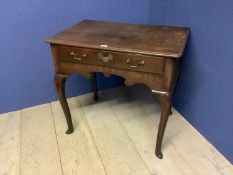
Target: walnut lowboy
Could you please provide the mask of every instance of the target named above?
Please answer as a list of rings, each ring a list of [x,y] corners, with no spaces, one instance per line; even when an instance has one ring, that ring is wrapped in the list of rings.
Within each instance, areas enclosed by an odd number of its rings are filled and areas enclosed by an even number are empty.
[[[148,86],[152,93],[159,97],[161,108],[161,116],[158,131],[155,153],[158,158],[162,159],[161,145],[168,118],[171,112],[172,99],[179,73],[179,64],[189,33],[189,28],[138,25],[132,24],[115,23],[96,21],[86,20],[70,28],[51,37],[46,40],[51,46],[55,70],[55,86],[68,126],[67,134],[71,134],[74,131],[70,112],[65,95],[65,83],[67,78],[73,73],[79,73],[87,78],[91,79],[94,96],[94,100],[98,100],[98,92],[96,78],[96,72],[101,72],[107,75],[115,74],[125,78],[125,85],[131,85],[137,83],[142,83]]]

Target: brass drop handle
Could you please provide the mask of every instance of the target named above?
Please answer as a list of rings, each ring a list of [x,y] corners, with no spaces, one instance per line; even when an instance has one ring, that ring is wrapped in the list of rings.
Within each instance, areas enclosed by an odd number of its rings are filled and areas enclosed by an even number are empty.
[[[70,55],[73,56],[74,59],[79,61],[83,61],[81,60],[87,56],[87,54],[86,53],[82,54],[81,57],[78,56],[79,54],[75,52],[71,51],[73,52],[70,52]]]
[[[141,61],[136,64],[138,65],[133,65],[130,59],[127,59],[126,62],[127,63],[129,64],[131,68],[139,68],[140,66],[144,66],[144,61]]]
[[[98,53],[98,58],[104,62],[104,63],[108,63],[113,60],[113,55],[111,54],[102,53]]]

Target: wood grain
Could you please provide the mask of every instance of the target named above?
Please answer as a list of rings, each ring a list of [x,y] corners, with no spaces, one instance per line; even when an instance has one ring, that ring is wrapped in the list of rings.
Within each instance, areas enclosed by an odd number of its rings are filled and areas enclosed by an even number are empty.
[[[17,112],[13,112],[2,114],[0,116],[0,175],[17,175],[19,174],[20,154],[20,127],[21,115],[21,111],[15,111]]]
[[[154,131],[158,128],[160,114],[159,103],[153,103],[154,108],[153,113],[147,113],[147,111],[143,109],[143,103],[137,98],[135,99],[128,89],[123,89],[117,96],[119,102],[118,105],[113,106],[114,112],[116,113],[117,117],[122,124],[132,140],[141,156],[147,165],[149,169],[151,174],[176,175],[193,175],[196,173],[190,166],[183,158],[181,154],[167,141],[168,134],[166,134],[165,141],[163,145],[164,147],[163,152],[165,156],[162,161],[158,159],[154,156],[155,152],[154,148],[155,146],[156,135]],[[156,121],[153,121],[150,117],[152,114],[155,119],[156,117]],[[142,90],[140,93],[144,93]],[[147,102],[145,105],[149,105]]]
[[[41,175],[62,175],[62,171],[61,166],[59,154],[54,127],[54,126],[50,104],[46,104],[38,106],[22,110],[21,138],[21,158],[20,171],[21,175],[34,175],[32,174]]]
[[[59,102],[52,102],[52,112],[49,104],[41,105],[22,110],[22,121],[20,122],[21,115],[20,111],[13,112],[0,115],[0,175],[24,175],[31,174],[42,175],[52,174],[56,175],[85,174],[129,175],[133,174],[146,175],[227,175],[233,175],[233,166],[194,128],[178,113],[173,108],[173,115],[169,117],[169,121],[163,144],[163,151],[166,156],[161,161],[154,156],[155,136],[155,131],[158,127],[160,110],[158,103],[151,95],[149,90],[143,86],[136,85],[129,88],[123,87],[111,89],[100,92],[100,102],[94,102],[92,93],[68,100],[74,120],[74,125],[77,130],[71,135],[65,135],[64,118]],[[52,115],[53,113],[55,124],[55,129]],[[57,141],[59,146],[58,150]]]
[[[105,51],[101,50],[91,49],[80,48],[68,46],[61,46],[57,45],[59,46],[55,46],[57,51],[57,56],[61,61],[65,61],[72,62],[79,64],[88,64],[93,65],[106,66],[116,68],[131,70],[136,71],[146,72],[158,74],[163,75],[164,67],[164,63],[165,61],[163,57],[150,56],[138,54],[120,53],[122,52]],[[99,59],[99,54],[104,54],[106,59],[110,55],[112,56],[111,60],[108,61],[110,62],[104,62],[100,57]],[[138,64],[143,61],[143,65],[138,65]],[[76,56],[71,55],[72,51]],[[130,60],[130,64],[126,62],[128,61],[126,60]],[[82,55],[86,55],[83,58]],[[131,66],[134,65],[134,67]]]
[[[92,175],[96,174],[101,175],[106,175],[105,170],[93,140],[86,122],[85,118],[81,112],[80,105],[76,97],[69,99],[69,104],[73,117],[73,121],[75,129],[74,133],[70,135],[65,134],[65,118],[60,105],[59,102],[54,102],[51,104],[52,106],[53,115],[55,123],[55,127],[57,135],[57,139],[59,147],[63,172],[64,175],[78,174],[83,175]]]
[[[53,44],[65,45],[72,46],[81,47],[110,50],[113,51],[123,51],[127,52],[145,54],[170,57],[174,57],[178,58],[182,56],[183,52],[189,32],[189,29],[184,27],[173,27],[149,25],[142,25],[121,23],[117,23],[98,21],[88,20],[84,20],[78,24],[66,30],[46,39],[46,42]],[[102,44],[108,47],[101,47]]]
[[[114,112],[111,110],[111,106],[117,103],[116,99],[107,98],[109,99],[104,98],[104,100],[99,102],[95,104],[92,102],[89,103],[91,96],[86,95],[79,98],[85,115],[88,121],[89,126],[93,135],[94,139],[100,154],[108,175],[148,175],[150,174],[144,162],[141,158],[128,136],[128,135],[115,116]],[[104,96],[104,94],[100,94],[100,96]]]
[[[123,77],[124,77],[126,85],[130,85],[138,83],[146,84],[150,89],[159,90],[163,91],[169,89],[164,85],[163,78],[163,77],[157,74],[155,74],[140,72],[127,70],[105,67],[93,65],[73,64],[72,64],[68,62],[61,62],[60,64],[59,71],[61,74],[68,75],[77,72],[84,76],[84,77],[89,78],[91,73],[94,72],[101,72],[105,74],[113,75],[117,75]]]
[[[185,175],[187,170],[192,170],[192,173],[197,174],[210,175],[208,174],[219,175],[233,175],[233,167],[214,147],[175,110],[174,110],[173,114],[169,118],[169,120],[165,138],[164,139],[164,153],[166,154],[173,155],[169,158],[170,157],[166,155],[166,160],[171,159],[174,161],[172,164],[180,163],[180,165],[185,165],[185,167],[190,167],[187,169],[183,169],[182,166],[178,168],[183,171]],[[140,108],[146,110],[146,115],[150,117],[155,124],[158,125],[159,117],[155,114],[159,112],[159,107],[155,108],[156,105],[159,106],[154,97],[153,99],[150,94],[146,88],[142,86],[135,86],[130,90],[134,96],[135,100],[139,102]],[[144,159],[145,161],[148,159]]]

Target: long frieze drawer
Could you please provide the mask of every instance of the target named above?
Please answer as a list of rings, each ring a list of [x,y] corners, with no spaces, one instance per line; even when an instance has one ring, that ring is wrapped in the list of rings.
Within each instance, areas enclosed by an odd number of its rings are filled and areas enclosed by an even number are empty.
[[[159,74],[163,74],[164,66],[164,58],[155,56],[151,56],[139,54],[132,54],[123,52],[103,51],[104,50],[90,49],[82,48],[66,46],[57,46],[57,59],[64,61],[75,62],[81,64],[86,64],[95,65],[125,69],[139,71]]]

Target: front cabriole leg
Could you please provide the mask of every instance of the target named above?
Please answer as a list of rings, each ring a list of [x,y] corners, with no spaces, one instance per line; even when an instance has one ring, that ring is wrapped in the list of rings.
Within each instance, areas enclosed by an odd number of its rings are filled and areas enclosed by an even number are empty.
[[[68,131],[67,129],[66,134],[70,134],[74,131],[72,122],[70,110],[66,99],[65,92],[65,83],[68,76],[68,75],[55,74],[54,79],[54,81],[56,89],[57,94],[61,105],[64,113],[65,115],[66,120],[68,127]]]
[[[165,130],[167,124],[168,118],[171,113],[172,100],[174,92],[174,89],[176,85],[178,74],[179,76],[179,61],[178,61],[175,59],[171,58],[167,58],[165,62],[164,68],[163,81],[163,89],[166,91],[162,91],[152,90],[152,93],[157,94],[160,98],[161,113],[158,131],[157,136],[156,146],[155,153],[158,158],[162,159],[163,157],[163,155],[161,151],[161,147]]]
[[[158,158],[161,159],[163,158],[163,153],[162,155],[161,147],[165,130],[167,124],[168,118],[170,114],[171,110],[172,99],[170,94],[168,93],[160,96],[161,113],[159,125],[157,136],[156,146],[155,153]]]

